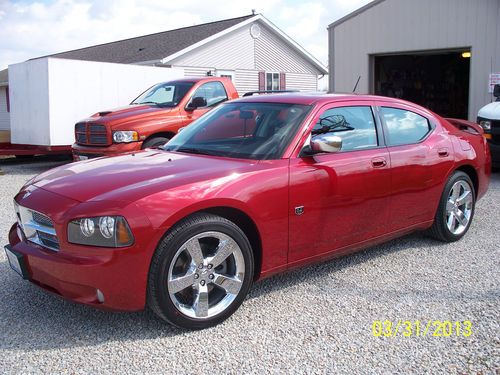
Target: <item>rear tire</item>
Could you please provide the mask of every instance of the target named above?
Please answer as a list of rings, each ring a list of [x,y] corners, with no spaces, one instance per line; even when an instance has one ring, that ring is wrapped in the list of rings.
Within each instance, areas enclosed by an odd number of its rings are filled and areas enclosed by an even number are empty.
[[[158,317],[178,327],[190,329],[202,329],[219,324],[235,312],[246,297],[253,280],[254,260],[250,243],[242,230],[234,223],[224,218],[215,215],[199,213],[182,220],[172,228],[162,240],[158,246],[152,260],[148,278],[148,305]]]
[[[148,148],[157,148],[163,145],[167,142],[168,142],[169,138],[163,137],[154,137],[147,140],[143,143],[141,148],[143,149]]]
[[[448,180],[443,191],[432,227],[428,230],[428,234],[435,239],[445,242],[453,242],[459,240],[467,233],[473,218],[475,207],[475,193],[474,186],[469,176],[465,173],[457,170]]]

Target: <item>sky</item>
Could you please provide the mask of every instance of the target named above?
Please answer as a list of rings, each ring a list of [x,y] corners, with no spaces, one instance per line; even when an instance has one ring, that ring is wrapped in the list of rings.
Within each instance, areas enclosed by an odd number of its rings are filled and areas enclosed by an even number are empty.
[[[297,42],[326,66],[328,61],[327,26],[331,23],[367,3],[371,0],[255,0],[251,1],[217,0],[208,1],[192,0],[103,0],[99,1],[83,0],[0,0],[0,70],[5,68],[10,64],[21,62],[35,57],[162,31],[251,14],[252,9],[263,15]]]

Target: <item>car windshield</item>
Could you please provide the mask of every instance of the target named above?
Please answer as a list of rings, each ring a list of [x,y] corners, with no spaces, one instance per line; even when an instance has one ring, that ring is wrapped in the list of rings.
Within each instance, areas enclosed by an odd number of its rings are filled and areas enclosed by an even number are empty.
[[[201,154],[248,159],[267,160],[280,158],[306,116],[310,110],[310,106],[285,103],[260,103],[237,102],[224,104],[198,119],[180,132],[163,147],[164,150],[197,154]]]
[[[147,90],[133,101],[131,104],[149,104],[167,107],[173,107],[177,106],[194,84],[193,82],[169,82],[156,85]]]

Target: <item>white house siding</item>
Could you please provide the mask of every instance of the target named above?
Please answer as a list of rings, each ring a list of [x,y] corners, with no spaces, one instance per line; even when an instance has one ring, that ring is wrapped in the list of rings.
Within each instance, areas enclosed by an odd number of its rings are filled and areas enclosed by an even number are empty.
[[[236,70],[235,75],[235,80],[234,84],[239,94],[242,95],[247,92],[252,91],[256,91],[259,89],[258,84],[258,70]]]
[[[254,40],[250,34],[250,26],[248,25],[232,32],[220,38],[206,44],[176,59],[172,60],[169,64],[177,66],[209,67],[213,70],[217,68],[230,70],[241,69],[254,69],[254,57],[253,53],[254,47]]]
[[[207,76],[207,72],[210,70],[214,70],[207,67],[180,67],[184,69],[184,76],[187,77],[203,77]]]
[[[361,76],[357,92],[372,92],[371,81],[370,55],[431,50],[470,48],[472,53],[470,64],[469,119],[474,121],[479,109],[493,99],[488,92],[488,76],[490,72],[500,72],[500,0],[385,0],[329,29],[329,39],[330,91],[351,91],[356,83],[357,77]]]
[[[307,73],[318,74],[318,71],[306,60],[275,33],[265,26],[260,23],[261,33],[259,38],[255,39],[255,69],[259,70],[290,73]]]
[[[206,76],[207,71],[228,70],[235,72],[234,83],[240,95],[250,91],[255,91],[259,89],[258,75],[259,71],[274,72],[284,72],[286,76],[286,88],[307,91],[317,91],[317,84],[318,70],[306,59],[292,48],[288,43],[261,22],[257,21],[261,31],[259,38],[253,38],[250,33],[251,23],[245,26],[168,62],[169,65],[184,68],[185,76],[200,77]]]
[[[317,76],[313,74],[297,73],[286,73],[286,90],[313,91],[318,91],[318,83]]]
[[[5,87],[0,87],[0,131],[9,130],[10,130],[10,115],[8,111],[7,110],[7,92],[6,94],[7,87],[3,86]]]

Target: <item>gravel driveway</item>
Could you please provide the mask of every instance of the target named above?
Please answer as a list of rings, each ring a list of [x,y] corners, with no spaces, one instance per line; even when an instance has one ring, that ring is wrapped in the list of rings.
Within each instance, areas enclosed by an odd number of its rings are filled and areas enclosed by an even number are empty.
[[[337,372],[353,374],[382,373],[500,373],[500,174],[493,175],[488,195],[478,203],[475,219],[468,234],[458,243],[445,244],[414,234],[354,255],[275,277],[254,285],[247,300],[228,321],[212,329],[195,332],[183,331],[165,324],[150,313],[117,313],[105,312],[67,302],[44,292],[23,280],[10,270],[2,250],[0,258],[0,373],[177,373],[330,373]],[[7,244],[7,232],[14,219],[12,197],[31,176],[61,163],[42,158],[27,163],[9,159],[0,160],[4,175],[0,175],[0,244]],[[372,326],[374,320],[419,321],[423,324],[430,321],[472,321],[472,335],[443,337],[419,336],[373,337]]]

